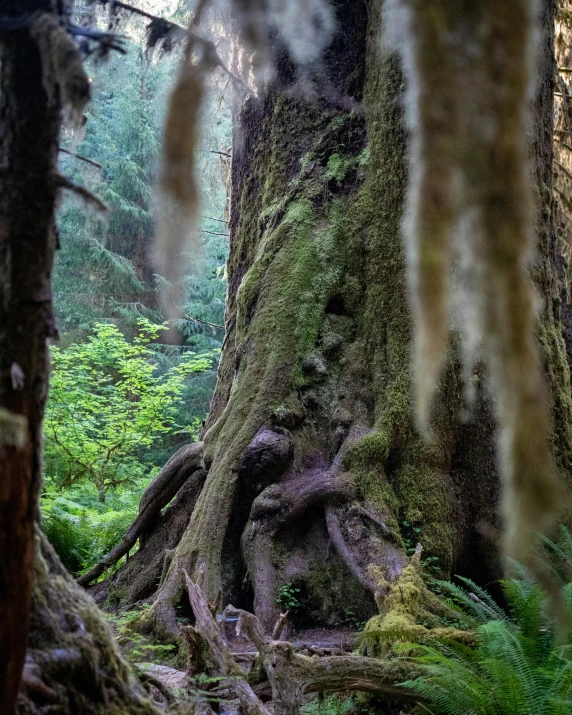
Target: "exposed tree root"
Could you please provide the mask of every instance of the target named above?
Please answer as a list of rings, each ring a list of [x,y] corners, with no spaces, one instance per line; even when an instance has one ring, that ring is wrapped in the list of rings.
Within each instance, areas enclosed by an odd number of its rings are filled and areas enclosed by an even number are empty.
[[[119,601],[131,604],[150,597],[156,591],[171,555],[183,535],[206,478],[206,471],[198,470],[191,475],[179,490],[172,502],[155,520],[151,531],[144,531],[139,538],[139,548],[132,557],[127,559],[117,572],[107,580],[89,587],[90,593],[98,603]]]
[[[415,699],[405,690],[395,687],[395,683],[412,675],[415,667],[402,661],[386,661],[360,656],[347,655],[318,657],[310,657],[295,652],[291,642],[268,639],[259,618],[247,612],[229,605],[225,610],[226,615],[238,616],[238,630],[254,644],[258,651],[263,669],[269,682],[272,696],[273,710],[276,715],[298,715],[305,696],[309,693],[331,691],[361,690],[403,701]],[[211,611],[201,588],[185,574],[190,602],[197,620],[194,628],[208,645],[212,656],[220,675],[229,676],[229,680],[223,683],[223,688],[232,690],[246,712],[268,715],[269,711],[246,680],[248,675],[236,664]]]
[[[341,467],[343,447],[330,468],[320,466],[284,475],[280,481],[270,484],[253,500],[249,519],[241,539],[242,550],[254,590],[254,611],[269,632],[279,613],[276,597],[280,576],[275,560],[276,543],[291,524],[300,521],[300,517],[314,507],[321,505],[325,507],[327,533],[337,553],[361,586],[372,594],[376,591],[375,582],[366,574],[371,561],[383,564],[385,577],[389,580],[397,578],[406,562],[387,526],[375,515],[362,513],[362,508],[356,504],[353,517],[358,520],[357,529],[360,534],[365,526],[380,531],[370,545],[368,539],[360,538],[353,547],[346,543],[338,511],[351,509],[356,496],[352,479]],[[176,618],[175,605],[180,596],[177,579],[164,576],[173,570],[172,552],[166,551],[160,587],[152,610],[142,615],[135,627],[142,632],[153,633],[155,637],[168,642],[180,642],[181,633]],[[261,480],[268,470],[267,461],[273,469],[278,458],[268,459],[268,444],[273,444],[272,450],[277,451],[276,444],[284,442],[279,451],[280,461],[285,467],[290,459],[288,439],[283,436],[278,440],[264,435],[274,435],[270,430],[261,430],[253,442],[256,449],[248,449],[243,461],[248,464],[249,476],[258,471]],[[201,571],[200,563],[193,561],[195,574]],[[207,564],[203,562],[202,571],[208,571]],[[266,445],[263,451],[259,448],[262,442]]]
[[[242,538],[242,549],[252,582],[254,591],[254,610],[266,628],[270,629],[278,616],[279,610],[275,600],[277,585],[277,577],[272,555],[273,542],[278,532],[313,506],[325,503],[342,503],[351,499],[353,492],[351,481],[333,468],[327,471],[308,470],[295,480],[274,484],[266,488],[253,502],[249,521]]]
[[[374,582],[364,573],[355,560],[343,537],[339,519],[335,509],[332,505],[328,504],[325,507],[326,522],[329,536],[337,552],[356,579],[366,590],[375,593],[376,589]]]
[[[87,586],[111,567],[134,546],[138,538],[151,526],[163,507],[168,504],[191,475],[201,469],[202,463],[203,443],[199,442],[184,447],[177,451],[168,461],[145,491],[140,501],[138,516],[121,540],[101,561],[76,580],[81,586]]]

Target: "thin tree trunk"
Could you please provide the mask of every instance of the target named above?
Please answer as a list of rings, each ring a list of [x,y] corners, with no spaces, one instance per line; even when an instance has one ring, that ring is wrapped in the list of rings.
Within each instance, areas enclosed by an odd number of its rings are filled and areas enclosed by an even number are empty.
[[[51,271],[58,239],[55,218],[58,189],[56,164],[62,114],[62,78],[49,75],[52,63],[37,48],[63,51],[67,73],[74,60],[71,90],[85,101],[89,87],[72,43],[58,22],[67,5],[46,0],[14,0],[2,3],[2,14],[23,16],[24,23],[41,19],[42,42],[31,39],[38,26],[0,33],[0,715],[13,715],[18,698],[18,712],[37,715],[49,709],[62,715],[88,714],[157,715],[157,710],[119,653],[107,623],[89,596],[68,575],[39,528],[38,494],[41,482],[41,427],[48,386],[48,339],[57,336],[52,312]]]
[[[37,517],[37,500],[41,477],[41,424],[47,391],[48,369],[47,339],[56,333],[52,311],[50,278],[57,237],[54,214],[57,190],[53,178],[61,119],[60,102],[49,102],[42,81],[42,68],[37,47],[26,31],[5,33],[0,39],[0,411],[0,456],[0,693],[0,714],[13,713],[26,649],[34,554],[34,522]],[[20,420],[22,436],[11,436],[4,423]],[[11,1],[12,10],[22,13],[19,3]],[[37,2],[33,10],[49,4]]]

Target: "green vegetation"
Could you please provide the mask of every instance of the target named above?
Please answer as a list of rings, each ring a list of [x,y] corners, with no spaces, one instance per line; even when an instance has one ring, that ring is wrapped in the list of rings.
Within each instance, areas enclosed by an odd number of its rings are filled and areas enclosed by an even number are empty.
[[[167,96],[176,67],[176,56],[156,60],[145,57],[141,37],[124,57],[114,57],[104,65],[90,66],[95,96],[88,109],[85,138],[76,146],[69,142],[66,148],[96,164],[86,162],[64,153],[59,156],[63,172],[102,198],[109,210],[106,218],[91,214],[75,201],[64,200],[59,217],[61,247],[55,264],[54,283],[56,318],[65,343],[82,339],[97,321],[112,320],[127,334],[136,329],[139,316],[161,324],[160,296],[165,284],[164,279],[155,274],[151,262],[151,250],[154,232],[153,195],[160,155],[161,135]],[[222,326],[226,285],[223,267],[229,250],[224,212],[226,201],[226,168],[209,149],[227,148],[230,143],[230,118],[222,87],[214,82],[205,113],[211,122],[205,130],[198,162],[202,188],[202,209],[201,236],[192,255],[187,255],[188,269],[185,279],[182,314],[178,327],[186,343],[198,349],[220,346],[224,331],[201,323],[196,319]]]
[[[48,477],[41,501],[42,527],[65,567],[74,575],[78,575],[87,570],[115,546],[137,515],[139,496],[147,484],[147,480],[136,481],[131,490],[121,489],[109,492],[104,505],[100,501],[96,486],[89,482],[63,490],[56,488]]]
[[[159,327],[140,317],[139,331],[130,344],[112,324],[98,324],[86,342],[74,344],[65,350],[52,348],[52,364],[51,391],[45,419],[45,449],[46,471],[57,486],[66,487],[87,478],[96,485],[102,502],[108,489],[128,484],[148,476],[151,465],[145,462],[145,453],[157,440],[179,434],[188,439],[196,439],[198,432],[198,417],[190,425],[179,424],[178,420],[185,383],[193,374],[210,369],[213,361],[213,353],[195,354],[189,351],[181,353],[178,363],[162,374],[159,370],[152,344],[167,326]]]
[[[94,214],[68,195],[64,196],[59,215],[60,244],[53,276],[55,314],[62,340],[52,351],[52,370],[45,424],[44,490],[41,501],[43,528],[68,570],[75,575],[86,571],[113,547],[137,515],[139,498],[153,476],[178,447],[198,437],[215,384],[218,358],[222,344],[226,287],[225,263],[228,252],[226,209],[229,162],[210,150],[226,151],[231,142],[231,121],[225,80],[213,76],[206,104],[202,141],[197,162],[201,178],[201,233],[193,254],[188,254],[180,319],[175,322],[180,336],[175,344],[165,341],[160,301],[166,281],[154,273],[150,258],[154,231],[153,196],[160,156],[161,135],[167,98],[178,61],[177,53],[156,58],[144,53],[145,34],[130,26],[128,53],[112,56],[105,64],[87,63],[93,86],[93,101],[87,106],[85,134],[78,143],[65,135],[59,159],[62,172],[103,199],[109,210],[106,216]]]
[[[147,637],[134,631],[129,625],[140,615],[140,611],[125,611],[119,615],[107,615],[117,635],[117,639],[125,658],[134,665],[138,663],[150,662],[173,666],[172,652],[175,646],[153,643]]]
[[[296,587],[290,581],[289,583],[283,584],[279,587],[276,601],[280,606],[281,610],[284,612],[288,611],[291,615],[295,611],[300,608],[301,604],[298,595],[300,592],[300,588]]]
[[[451,641],[397,645],[395,650],[414,660],[421,670],[420,676],[402,685],[419,694],[430,706],[419,706],[419,712],[431,712],[437,715],[529,715],[564,715],[572,712],[572,653],[570,649],[570,628],[572,613],[572,583],[562,587],[562,598],[565,604],[565,628],[548,613],[546,594],[521,567],[519,577],[501,582],[507,611],[499,607],[488,594],[467,579],[463,580],[469,591],[453,584],[440,582],[439,587],[450,596],[450,605],[457,608],[465,627],[476,626],[476,648]]]

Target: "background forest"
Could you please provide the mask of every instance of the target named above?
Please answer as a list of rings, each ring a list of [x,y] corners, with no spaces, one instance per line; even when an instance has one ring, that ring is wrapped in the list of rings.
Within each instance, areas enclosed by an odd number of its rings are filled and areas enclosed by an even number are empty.
[[[180,319],[175,320],[179,343],[166,342],[161,298],[166,281],[152,269],[151,250],[154,229],[153,202],[167,102],[179,56],[147,51],[143,24],[123,22],[120,31],[127,36],[126,54],[113,54],[105,62],[87,61],[94,92],[82,137],[65,135],[60,156],[62,171],[106,202],[107,215],[90,212],[80,200],[65,196],[59,211],[60,244],[53,277],[54,305],[60,339],[52,348],[51,391],[45,421],[45,478],[42,499],[43,527],[66,567],[74,574],[82,573],[112,548],[136,516],[140,496],[150,480],[178,447],[197,439],[211,399],[223,337],[226,284],[225,264],[228,254],[228,190],[231,143],[230,92],[228,79],[213,76],[204,110],[200,148],[197,158],[201,182],[200,244],[187,254]],[[139,3],[140,8],[170,16],[169,3]]]

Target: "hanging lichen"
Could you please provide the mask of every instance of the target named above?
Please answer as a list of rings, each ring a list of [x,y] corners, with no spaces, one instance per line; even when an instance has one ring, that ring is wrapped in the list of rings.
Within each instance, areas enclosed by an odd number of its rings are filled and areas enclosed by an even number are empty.
[[[195,174],[196,152],[200,135],[200,112],[205,93],[205,81],[208,74],[218,67],[228,72],[217,53],[213,43],[198,36],[196,30],[206,3],[202,1],[190,22],[185,48],[176,83],[170,98],[163,138],[162,162],[157,213],[157,228],[154,246],[154,264],[157,272],[167,280],[167,286],[163,294],[163,307],[168,318],[177,318],[181,295],[181,282],[184,271],[184,255],[198,240],[196,228],[199,200],[199,188]],[[325,0],[298,0],[292,3],[281,0],[257,0],[253,2],[242,0],[236,3],[235,14],[240,36],[246,45],[249,56],[250,69],[259,81],[269,73],[261,71],[270,69],[269,39],[272,27],[277,27],[293,61],[300,66],[318,59],[329,42],[334,28],[333,10]],[[151,27],[149,42],[153,46],[160,38],[164,43],[169,34],[158,35]]]
[[[446,354],[449,322],[465,334],[465,374],[469,373],[477,359],[486,363],[499,426],[499,448],[503,487],[504,539],[505,553],[526,563],[538,577],[543,577],[532,548],[533,532],[547,532],[556,522],[562,502],[563,488],[555,470],[550,445],[551,430],[550,407],[537,346],[537,298],[529,273],[536,227],[533,188],[528,156],[529,105],[536,78],[537,5],[534,0],[503,2],[496,0],[389,0],[387,25],[402,59],[407,81],[407,115],[411,134],[409,195],[403,229],[408,257],[408,270],[415,325],[415,370],[419,426],[428,434],[431,408]]]
[[[199,193],[195,173],[196,153],[200,131],[200,110],[205,91],[204,78],[207,67],[193,59],[194,39],[189,35],[177,80],[170,99],[163,137],[163,157],[159,189],[159,204],[157,214],[157,228],[154,249],[154,263],[158,272],[168,280],[168,286],[164,295],[164,309],[168,317],[177,317],[181,289],[180,282],[184,272],[183,259],[185,251],[189,250],[196,239],[196,219],[198,211]]]
[[[42,63],[42,75],[44,87],[51,103],[61,102],[68,113],[68,120],[73,127],[78,127],[81,122],[84,107],[90,99],[91,91],[91,85],[83,67],[81,56],[76,45],[71,37],[59,23],[57,17],[49,13],[39,13],[30,24],[30,34],[36,43],[40,52]]]

